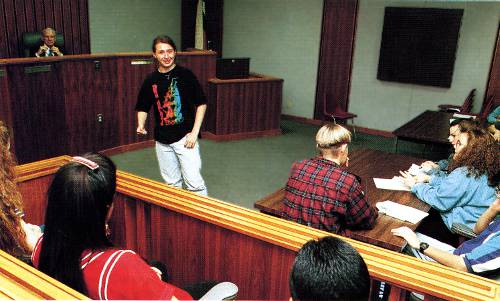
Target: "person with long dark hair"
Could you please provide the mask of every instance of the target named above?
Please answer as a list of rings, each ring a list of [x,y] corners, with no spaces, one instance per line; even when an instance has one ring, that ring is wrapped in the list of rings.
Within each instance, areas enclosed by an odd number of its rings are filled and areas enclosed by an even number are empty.
[[[48,202],[46,210],[44,234],[35,247],[32,258],[34,266],[50,276],[94,299],[193,299],[187,292],[161,280],[157,274],[141,257],[131,250],[122,250],[113,247],[106,234],[107,223],[113,211],[113,198],[116,188],[116,165],[108,158],[99,154],[87,154],[81,157],[74,157],[72,161],[61,167],[55,175],[48,191]]]
[[[431,176],[429,183],[416,183],[415,177],[403,172],[404,181],[418,198],[430,205],[433,209],[430,214],[417,229],[421,233],[430,235],[440,240],[453,245],[457,245],[456,237],[452,236],[450,230],[453,223],[461,223],[473,228],[479,218],[496,198],[495,189],[499,182],[499,171],[500,167],[499,146],[491,136],[484,129],[476,127],[460,127],[460,132],[455,140],[455,153],[449,165],[448,174],[437,175]],[[440,223],[434,223],[432,219],[440,219]]]
[[[33,248],[34,243],[41,234],[39,227],[25,223],[22,218],[23,216],[23,209],[22,198],[17,186],[15,170],[16,162],[14,156],[10,151],[10,135],[7,126],[0,120],[0,249],[16,257],[25,261],[29,260],[29,256]]]

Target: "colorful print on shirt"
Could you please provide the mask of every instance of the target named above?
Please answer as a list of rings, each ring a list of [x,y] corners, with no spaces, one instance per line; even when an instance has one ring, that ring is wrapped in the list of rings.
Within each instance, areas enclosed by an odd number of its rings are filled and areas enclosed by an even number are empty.
[[[159,113],[160,119],[160,126],[166,126],[179,124],[183,122],[184,118],[181,110],[182,108],[179,90],[177,84],[177,78],[173,78],[164,96],[163,97],[163,101],[159,98],[157,86],[156,84],[152,85],[153,92],[155,96],[157,108]]]

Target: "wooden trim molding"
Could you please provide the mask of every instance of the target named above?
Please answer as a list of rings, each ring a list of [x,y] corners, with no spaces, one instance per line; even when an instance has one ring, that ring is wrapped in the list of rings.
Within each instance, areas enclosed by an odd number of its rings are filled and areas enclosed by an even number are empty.
[[[241,133],[216,135],[208,131],[203,131],[201,134],[203,138],[210,140],[217,141],[215,142],[224,141],[228,141],[246,139],[262,137],[274,136],[281,135],[281,129],[275,129],[271,130],[258,131]]]
[[[69,61],[73,61],[95,59],[103,59],[108,58],[110,59],[118,57],[143,59],[145,57],[152,57],[152,53],[148,51],[146,52],[137,52],[115,53],[102,53],[90,54],[68,55],[63,56],[43,57],[38,58],[34,57],[22,58],[18,58],[0,59],[0,66],[7,65],[25,64],[35,62],[48,62]],[[214,56],[218,55],[213,51],[207,50],[195,50],[191,51],[183,51],[176,53],[180,58],[184,57],[195,56]]]
[[[116,155],[117,154],[126,152],[133,151],[145,148],[152,147],[155,145],[155,140],[149,140],[141,142],[125,145],[120,146],[107,149],[101,151],[99,152],[108,156]]]
[[[88,300],[89,298],[30,266],[22,262],[10,255],[0,250],[0,299],[23,300],[52,300],[56,299],[63,300]]]

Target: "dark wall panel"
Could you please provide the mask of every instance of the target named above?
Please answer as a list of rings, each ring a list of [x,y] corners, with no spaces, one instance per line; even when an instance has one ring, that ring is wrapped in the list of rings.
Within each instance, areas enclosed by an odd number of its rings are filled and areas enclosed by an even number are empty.
[[[63,34],[65,41],[65,49],[67,54],[81,54],[90,53],[90,43],[88,17],[88,0],[2,0],[0,3],[0,28],[4,28],[0,33],[0,58],[14,58],[23,56],[22,45],[22,33],[29,32],[39,31],[46,27],[52,27],[57,31]]]
[[[48,158],[64,154],[66,149],[66,128],[64,114],[64,97],[60,92],[61,78],[55,64],[47,63],[36,65],[21,65],[16,68],[9,68],[8,72],[14,135],[16,147],[16,154],[19,162],[31,162],[43,158]]]
[[[357,1],[349,0],[324,0],[321,40],[316,93],[315,110],[314,119],[324,119],[324,100],[327,94],[332,96],[327,103],[327,111],[332,113],[335,106],[347,111],[350,85],[350,76],[356,26],[357,6]]]

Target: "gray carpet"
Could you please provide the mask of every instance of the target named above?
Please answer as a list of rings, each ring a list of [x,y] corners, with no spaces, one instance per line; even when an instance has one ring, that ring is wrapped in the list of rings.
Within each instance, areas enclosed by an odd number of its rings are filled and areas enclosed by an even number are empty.
[[[253,209],[254,202],[283,186],[286,182],[291,164],[295,161],[315,156],[316,152],[314,138],[319,127],[287,120],[283,120],[281,126],[283,135],[278,136],[223,142],[216,142],[204,139],[200,140],[201,155],[203,163],[202,173],[207,185],[209,196]],[[140,150],[128,152],[112,156],[119,169],[158,181],[162,181],[153,147]],[[352,148],[371,148],[390,152],[394,151],[394,139],[360,133],[358,132],[352,144]],[[416,156],[421,156],[423,149],[422,145],[400,141],[398,152]],[[435,156],[446,156],[440,154]]]

